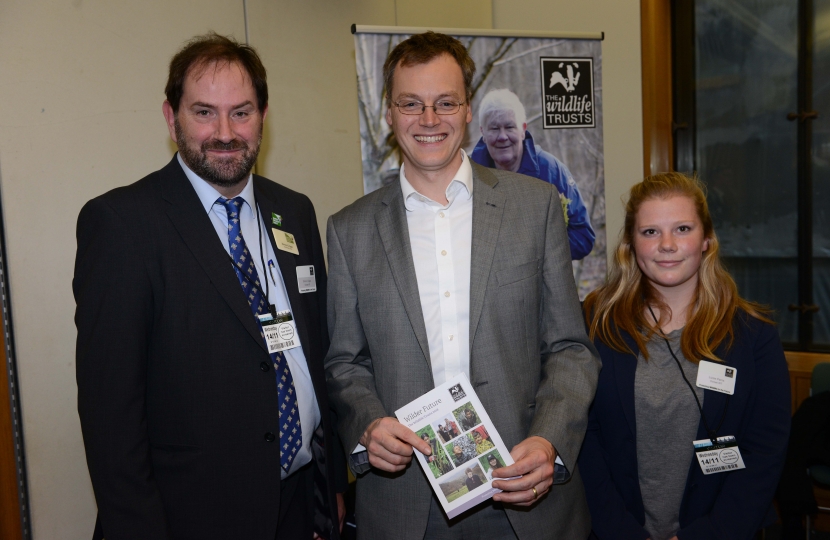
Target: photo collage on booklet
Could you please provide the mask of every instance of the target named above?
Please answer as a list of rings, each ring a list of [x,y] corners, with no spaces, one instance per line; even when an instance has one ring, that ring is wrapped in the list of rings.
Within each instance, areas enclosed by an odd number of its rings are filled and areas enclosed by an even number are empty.
[[[434,428],[444,444],[445,455],[449,457],[452,465],[458,472],[443,478],[439,484],[449,502],[489,482],[486,471],[490,469],[489,461],[478,463],[475,459],[480,456],[486,458],[486,452],[495,453],[503,467],[503,461],[495,450],[495,446],[472,403],[467,402],[433,424]]]
[[[450,519],[490,498],[501,490],[492,487],[493,473],[495,469],[512,465],[513,461],[490,417],[464,374],[460,374],[397,410],[396,415],[400,422],[415,432],[430,448],[429,455],[416,451],[416,456],[441,504],[444,511]]]

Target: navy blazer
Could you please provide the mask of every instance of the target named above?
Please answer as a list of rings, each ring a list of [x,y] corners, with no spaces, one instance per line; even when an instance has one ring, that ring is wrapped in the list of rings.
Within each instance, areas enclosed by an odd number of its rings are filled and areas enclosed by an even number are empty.
[[[727,394],[705,390],[703,409],[709,424],[714,428],[724,418],[718,436],[735,435],[746,469],[704,476],[696,459],[692,458],[680,510],[680,539],[749,539],[763,526],[775,521],[775,512],[771,503],[785,459],[790,425],[790,390],[788,370],[777,330],[773,326],[742,313],[734,320],[735,342],[728,351],[722,346],[715,352],[726,364],[738,368],[735,392],[727,402]],[[595,343],[603,364],[584,442],[578,461],[584,483],[595,536],[601,539],[646,539],[644,508],[639,484],[636,439],[634,386],[637,356],[613,350],[597,339]],[[696,439],[710,438],[701,420]],[[632,337],[623,335],[632,350],[637,350]]]

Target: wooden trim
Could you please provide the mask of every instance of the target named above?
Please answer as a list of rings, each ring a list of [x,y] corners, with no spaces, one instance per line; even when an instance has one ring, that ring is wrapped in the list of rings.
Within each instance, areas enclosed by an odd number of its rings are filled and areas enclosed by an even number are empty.
[[[824,353],[819,353],[796,351],[785,351],[785,356],[791,370],[807,371],[812,372],[812,368],[818,363],[830,362],[830,354]]]
[[[14,443],[13,416],[11,408],[11,398],[9,390],[9,375],[4,332],[0,332],[0,539],[18,540],[23,538],[23,533],[21,519],[21,508],[19,499],[17,466]]]
[[[641,0],[641,38],[642,72],[644,173],[648,175],[673,170],[672,89],[671,4],[670,0]]]

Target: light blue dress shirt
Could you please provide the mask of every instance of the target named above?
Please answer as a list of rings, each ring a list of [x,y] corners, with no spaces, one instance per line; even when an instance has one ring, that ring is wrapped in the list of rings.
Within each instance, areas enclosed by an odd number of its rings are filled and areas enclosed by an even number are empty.
[[[249,177],[240,195],[246,203],[241,209],[240,216],[242,234],[249,252],[253,258],[259,278],[263,284],[268,281],[267,294],[269,303],[273,304],[278,312],[290,310],[290,304],[280,270],[268,236],[267,225],[262,217],[258,218],[254,208],[255,201],[252,176]],[[312,460],[310,445],[314,431],[321,421],[321,417],[308,367],[302,346],[293,348],[283,351],[291,371],[297,393],[303,440],[303,446],[294,460],[288,473],[281,469],[283,479]],[[212,186],[187,167],[178,153],[178,161],[197,194],[225,250],[230,254],[228,242],[228,223],[226,209],[222,204],[214,204],[222,195]],[[264,252],[261,256],[260,241]],[[263,259],[267,267],[263,269]],[[273,267],[268,263],[273,260]],[[227,264],[232,265],[230,258]],[[276,380],[274,390],[276,396]]]

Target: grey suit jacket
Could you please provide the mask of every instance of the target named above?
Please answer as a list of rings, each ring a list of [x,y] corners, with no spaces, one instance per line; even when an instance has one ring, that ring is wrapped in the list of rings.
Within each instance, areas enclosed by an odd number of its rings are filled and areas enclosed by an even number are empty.
[[[572,476],[570,481],[555,487],[532,508],[506,510],[518,538],[586,539],[591,527],[581,479],[575,464],[586,428],[588,407],[593,398],[600,365],[595,350],[586,335],[571,269],[569,246],[558,191],[549,184],[522,175],[484,168],[473,163],[473,221],[470,293],[470,373],[473,386],[508,448],[535,434],[552,442]],[[330,399],[337,412],[340,432],[347,452],[354,449],[367,425],[378,417],[393,416],[396,409],[434,388],[426,331],[421,308],[400,184],[396,182],[364,197],[330,217],[327,229],[329,273],[328,317],[331,345],[325,361]],[[357,480],[357,518],[359,538],[396,538],[422,540],[426,528],[432,490],[419,466],[413,462],[403,473],[389,474],[373,469]]]

